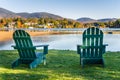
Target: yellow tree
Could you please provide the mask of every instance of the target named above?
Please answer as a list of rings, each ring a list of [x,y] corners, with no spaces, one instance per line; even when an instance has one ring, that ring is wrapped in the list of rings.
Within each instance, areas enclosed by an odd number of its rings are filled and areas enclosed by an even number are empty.
[[[19,21],[17,21],[16,24],[18,28],[22,28],[22,23]]]

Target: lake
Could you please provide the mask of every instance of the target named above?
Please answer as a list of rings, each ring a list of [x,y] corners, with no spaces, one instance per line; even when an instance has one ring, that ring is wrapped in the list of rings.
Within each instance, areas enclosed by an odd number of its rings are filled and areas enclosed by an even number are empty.
[[[53,49],[66,50],[76,50],[76,45],[78,44],[82,44],[82,35],[80,34],[59,34],[55,35],[45,35],[32,37],[32,40],[34,45],[43,44],[49,44],[49,49]],[[106,50],[109,51],[120,51],[120,34],[105,34],[104,37],[104,43],[110,45],[108,46],[107,46]],[[12,50],[14,49],[10,46],[15,44],[14,43],[13,40],[10,40],[6,42],[0,44],[0,50]]]

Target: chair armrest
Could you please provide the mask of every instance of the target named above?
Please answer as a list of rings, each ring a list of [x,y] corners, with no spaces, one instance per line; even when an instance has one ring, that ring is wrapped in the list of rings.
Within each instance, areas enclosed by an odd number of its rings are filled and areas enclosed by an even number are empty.
[[[103,46],[108,46],[108,44],[103,44]]]
[[[43,54],[48,54],[48,46],[50,45],[37,45],[33,47],[43,47],[44,49],[43,50]]]
[[[15,49],[16,49],[18,48],[14,45],[10,46],[13,47]]]
[[[15,45],[10,46],[14,48],[14,49],[18,49],[19,48]]]
[[[81,46],[83,45],[77,45],[77,53],[80,54],[81,54]]]
[[[106,46],[108,46],[108,44],[103,44],[103,50],[102,48],[103,53],[102,51],[103,55],[106,51]]]
[[[50,45],[36,45],[33,47],[48,47]]]
[[[80,54],[81,54],[82,50],[82,49],[86,49],[90,47],[89,46],[79,45],[77,45],[77,53]]]
[[[83,48],[83,50],[89,48],[94,48],[94,45],[93,47],[89,46],[79,45],[77,45],[77,53],[80,54],[81,54],[82,50]],[[102,50],[102,53],[105,53],[106,51],[106,46],[108,46],[108,44],[103,44],[105,45],[101,46]],[[101,48],[99,46],[96,47]]]
[[[11,47],[17,47],[15,45],[11,45]]]
[[[79,45],[77,45],[77,53],[81,55],[83,50],[89,48],[89,46]]]
[[[13,47],[15,49],[23,49],[24,50],[29,48],[30,49],[34,49],[35,51],[36,47],[44,47],[43,52],[43,54],[48,54],[48,46],[50,45],[38,45],[31,47],[18,47],[14,45],[10,46]]]
[[[79,45],[78,43],[77,47],[81,47],[83,45]]]
[[[89,46],[79,45],[76,46],[79,48],[84,49],[89,48]]]
[[[15,49],[23,49],[21,50],[30,49],[34,49],[35,51],[36,47],[32,46],[34,47],[18,47],[14,45],[10,46],[13,47]]]
[[[41,47],[50,46],[48,45],[37,45],[35,46],[32,47]],[[10,46],[13,47],[17,47],[14,45]]]

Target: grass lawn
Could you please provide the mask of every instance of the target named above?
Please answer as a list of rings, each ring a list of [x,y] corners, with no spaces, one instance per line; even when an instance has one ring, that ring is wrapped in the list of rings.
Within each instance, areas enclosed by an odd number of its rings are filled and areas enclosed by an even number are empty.
[[[17,51],[13,51],[14,50],[10,51],[0,51],[0,80],[120,80],[120,52],[108,52],[105,54],[104,55],[105,64],[105,68],[104,68],[99,65],[86,65],[85,68],[81,68],[81,66],[79,60],[80,59],[78,53],[77,55],[76,51],[62,50],[49,50],[49,54],[47,56],[47,65],[45,66],[42,64],[38,65],[37,68],[31,69],[28,68],[28,65],[21,65],[15,68],[16,69],[11,69],[11,64],[18,56],[18,55]]]

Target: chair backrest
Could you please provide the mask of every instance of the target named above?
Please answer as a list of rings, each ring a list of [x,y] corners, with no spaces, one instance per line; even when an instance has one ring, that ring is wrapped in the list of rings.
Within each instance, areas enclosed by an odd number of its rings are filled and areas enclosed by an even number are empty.
[[[29,59],[29,58],[33,59],[31,58],[36,58],[35,52],[35,48],[33,46],[32,41],[29,34],[23,30],[17,30],[13,33],[13,37],[15,44],[16,42],[16,46],[15,49],[17,49],[19,53],[20,58]]]
[[[102,53],[103,55],[102,51],[103,39],[103,33],[99,28],[91,27],[87,29],[83,32],[83,45],[88,47],[86,48],[88,49],[83,49],[83,53],[84,53],[82,56],[91,58],[96,57],[94,58],[98,57],[102,57]]]

